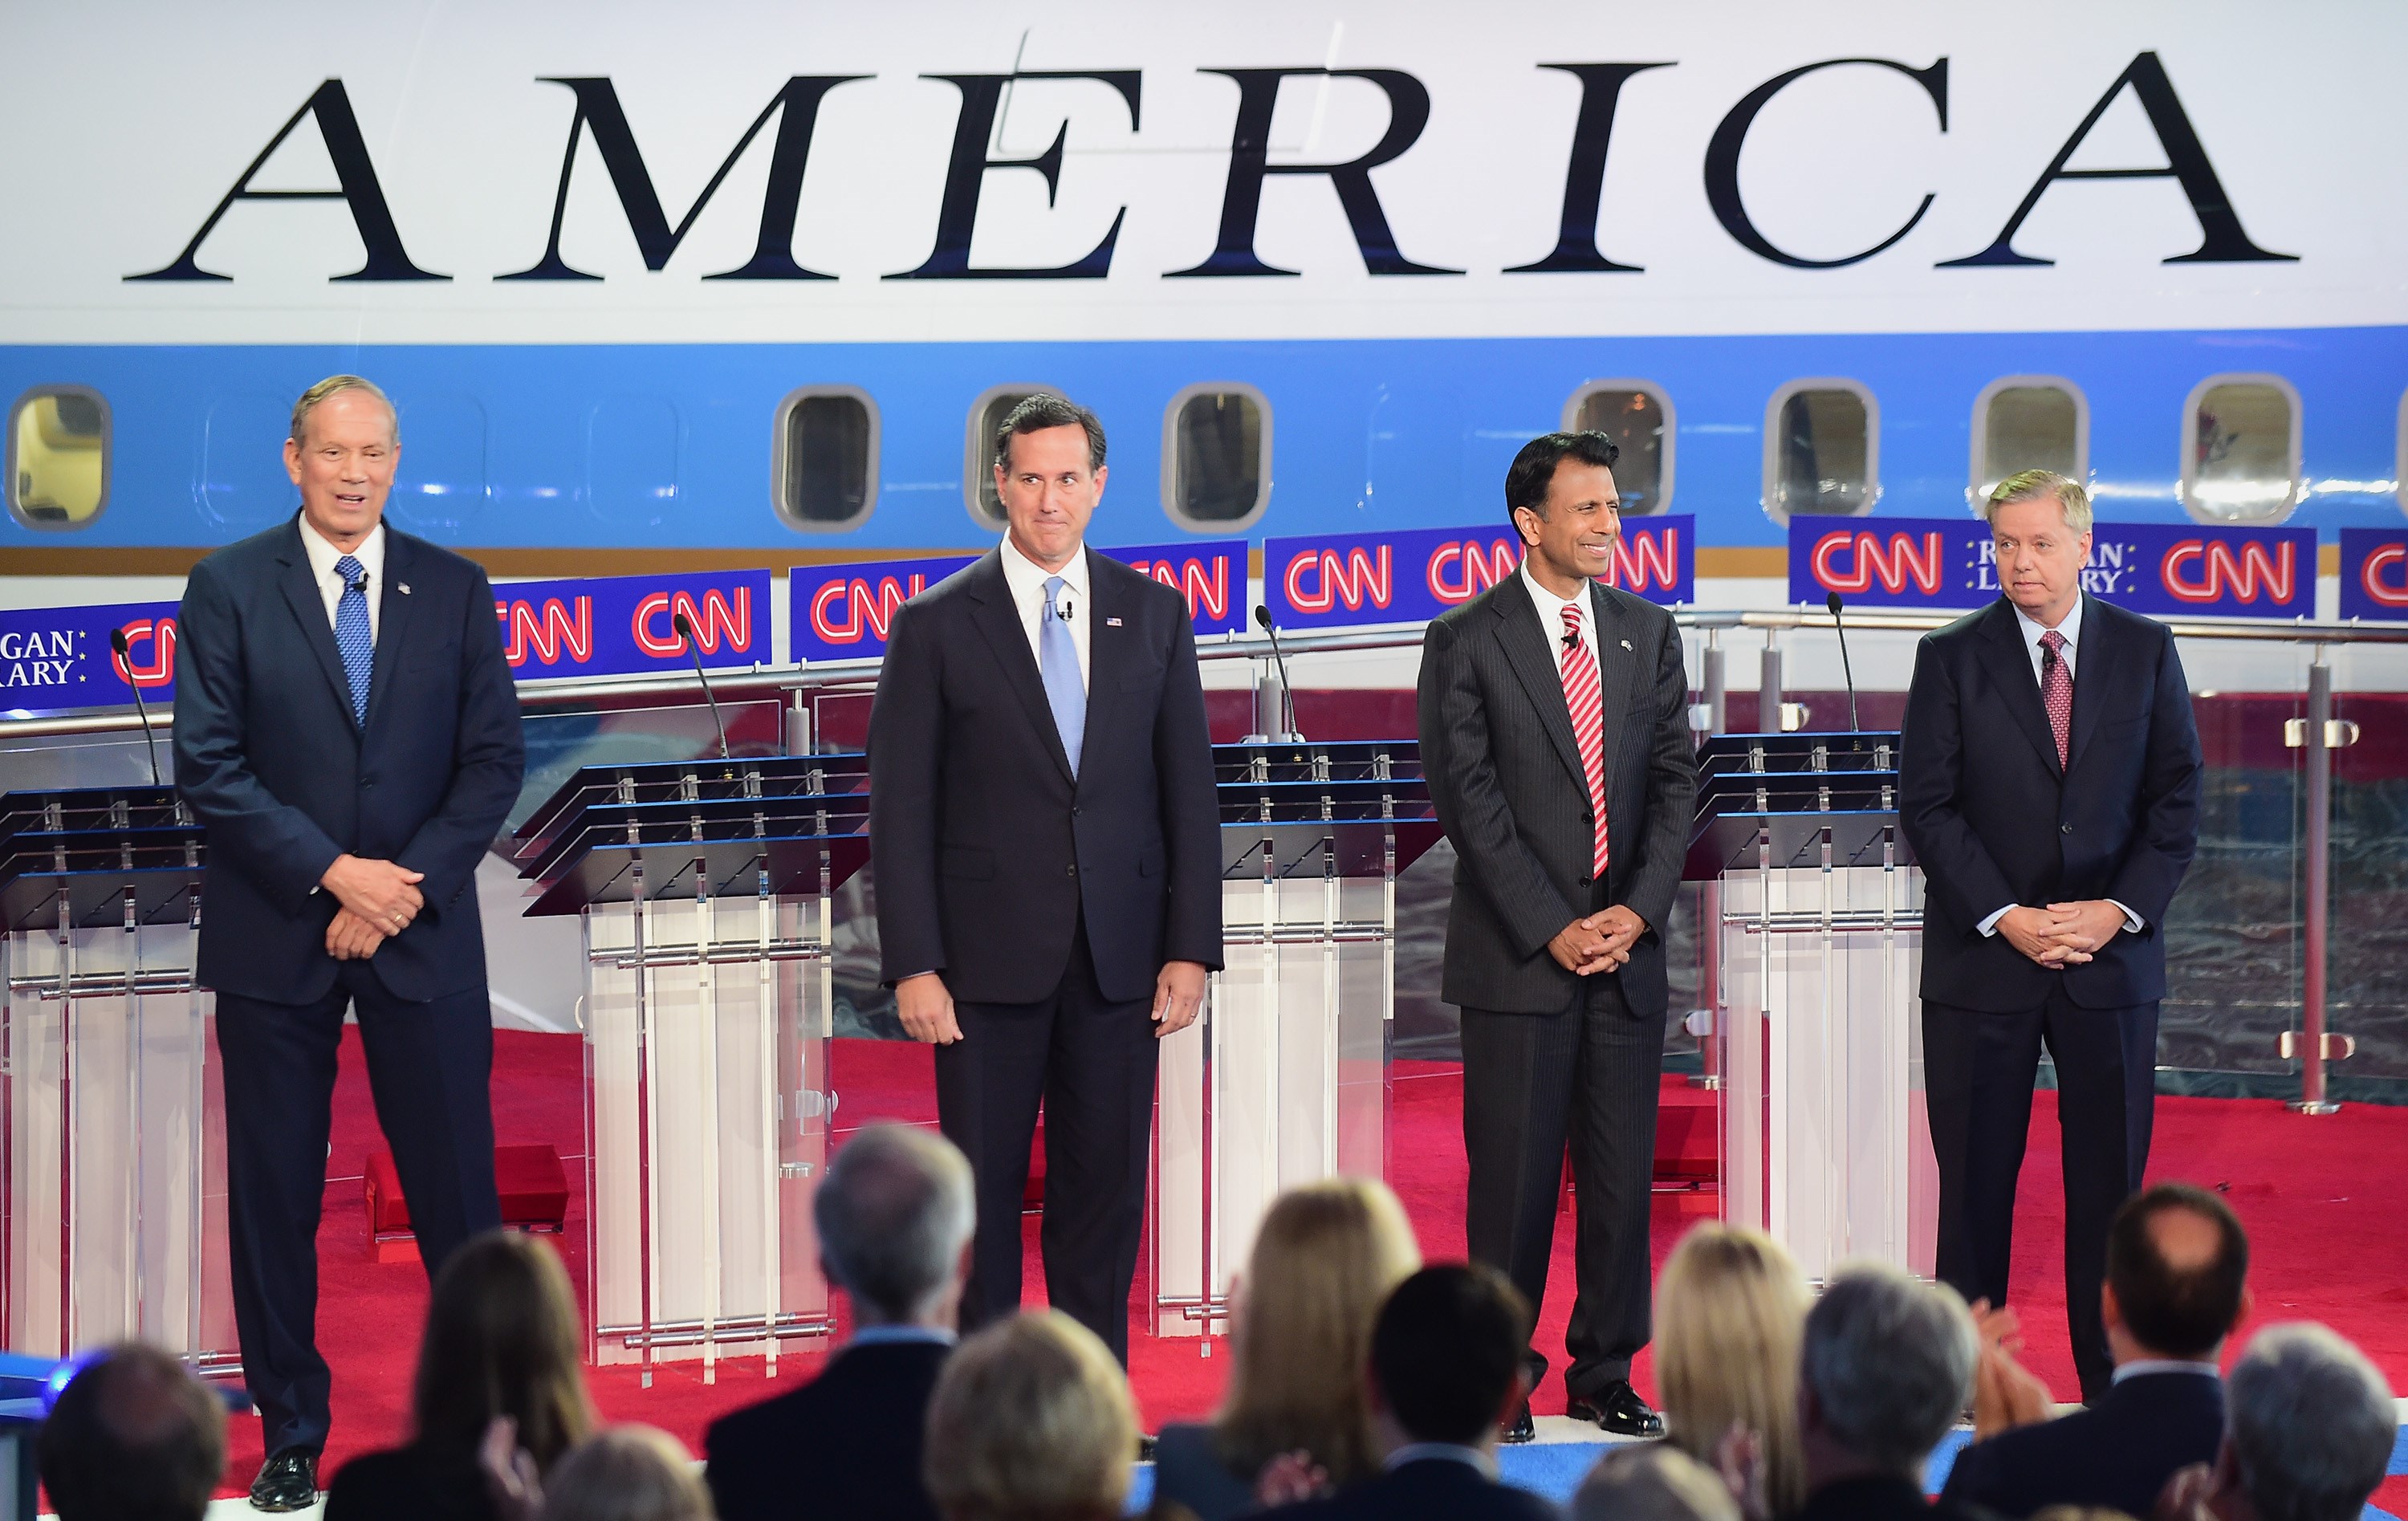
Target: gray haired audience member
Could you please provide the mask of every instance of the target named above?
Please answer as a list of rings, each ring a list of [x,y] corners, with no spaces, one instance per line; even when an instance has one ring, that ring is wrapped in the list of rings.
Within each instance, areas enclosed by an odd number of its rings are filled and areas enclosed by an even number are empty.
[[[1971,1393],[1979,1349],[1974,1325],[1959,1295],[1944,1285],[1928,1284],[1886,1265],[1858,1264],[1841,1269],[1807,1317],[1800,1353],[1799,1419],[1808,1496],[1799,1521],[1876,1521],[1933,1514],[1964,1516],[1988,1514],[1947,1501],[1936,1507],[1925,1500],[1921,1465],[1962,1413]]]
[[[222,1401],[175,1357],[152,1347],[130,1342],[110,1348],[74,1375],[40,1429],[36,1442],[39,1473],[61,1521],[201,1521],[226,1467],[225,1411]]]
[[[1594,1466],[1572,1499],[1570,1511],[1571,1521],[1741,1521],[1740,1506],[1722,1479],[1681,1449],[1663,1442],[1611,1448]]]
[[[849,1298],[853,1331],[847,1345],[809,1385],[723,1417],[706,1433],[707,1477],[722,1521],[788,1521],[796,1511],[795,1473],[810,1472],[814,1514],[884,1516],[933,1521],[937,1514],[922,1481],[925,1413],[953,1344],[975,1212],[970,1169],[960,1152],[935,1131],[882,1123],[860,1129],[839,1148],[813,1199],[824,1272]]]
[[[2355,1521],[2386,1472],[2398,1433],[2398,1414],[2391,1392],[2372,1364],[2344,1339],[2319,1324],[2297,1323],[2270,1327],[2254,1337],[2226,1382],[2227,1434],[2215,1464],[2190,1468],[2173,1476],[2158,1504],[2158,1514],[2170,1521]]]

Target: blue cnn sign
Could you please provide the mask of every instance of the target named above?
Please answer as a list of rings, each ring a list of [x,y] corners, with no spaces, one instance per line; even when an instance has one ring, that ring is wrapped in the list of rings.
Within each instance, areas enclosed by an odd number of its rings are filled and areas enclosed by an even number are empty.
[[[1306,629],[1428,621],[1517,573],[1524,545],[1509,525],[1494,525],[1370,535],[1292,537],[1268,539],[1264,550],[1265,597],[1278,627]],[[1603,582],[1665,606],[1694,600],[1694,517],[1668,516],[1624,520]]]

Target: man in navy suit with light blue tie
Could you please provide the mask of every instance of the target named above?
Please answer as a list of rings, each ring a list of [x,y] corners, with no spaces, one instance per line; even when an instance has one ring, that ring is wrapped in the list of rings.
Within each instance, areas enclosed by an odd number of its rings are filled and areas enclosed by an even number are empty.
[[[310,388],[297,402],[283,453],[303,505],[295,519],[212,553],[193,569],[182,603],[174,739],[178,787],[208,833],[197,978],[215,992],[225,1095],[230,1264],[246,1382],[262,1415],[266,1458],[251,1494],[261,1510],[302,1510],[316,1500],[316,1464],[329,1428],[329,1370],[314,1345],[318,1227],[338,1048],[347,1009],[356,1012],[374,1098],[429,1277],[462,1241],[499,1224],[489,1096],[492,1036],[474,871],[518,795],[524,758],[518,707],[485,574],[470,561],[381,524],[399,454],[397,413],[380,391],[358,376],[335,376]]]

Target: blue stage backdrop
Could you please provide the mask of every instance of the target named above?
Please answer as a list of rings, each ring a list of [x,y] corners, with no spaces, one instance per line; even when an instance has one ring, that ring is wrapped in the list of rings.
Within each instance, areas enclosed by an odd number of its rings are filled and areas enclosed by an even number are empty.
[[[1512,576],[1522,563],[1523,544],[1510,526],[1497,524],[1383,534],[1273,538],[1264,544],[1264,579],[1267,602],[1279,627],[1303,629],[1427,621]],[[1694,600],[1695,519],[1684,514],[1625,520],[1604,581],[1664,606]]]
[[[2314,616],[2316,574],[2315,532],[2309,528],[2257,528],[2098,523],[2082,583],[2092,594],[2149,616],[2289,619]],[[1818,608],[1834,590],[1858,606],[1942,610],[1978,608],[2000,595],[1987,524],[1971,519],[1798,518],[1789,524],[1789,595],[1792,601]]]

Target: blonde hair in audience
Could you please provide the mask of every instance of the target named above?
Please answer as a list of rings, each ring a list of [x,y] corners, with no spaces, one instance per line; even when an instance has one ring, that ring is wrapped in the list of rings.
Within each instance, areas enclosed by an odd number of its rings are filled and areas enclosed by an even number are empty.
[[[1389,1291],[1421,1267],[1420,1253],[1404,1211],[1385,1184],[1342,1176],[1303,1184],[1279,1196],[1259,1228],[1239,1292],[1231,1333],[1234,1366],[1223,1405],[1215,1419],[1215,1446],[1224,1462],[1236,1471],[1253,1473],[1280,1454],[1303,1450],[1340,1485],[1377,1473],[1381,1465],[1364,1385],[1372,1328]]]
[[[1126,1378],[1110,1351],[1092,1332],[1056,1311],[1016,1314],[967,1339],[947,1361],[928,1408],[923,1476],[933,1502],[947,1521],[1117,1521],[1125,1509],[1139,1432]]]
[[[568,1453],[544,1485],[543,1521],[714,1521],[714,1510],[708,1491],[686,1449],[667,1433],[650,1426],[630,1424],[605,1428]]]
[[[1796,1409],[1803,1321],[1812,1300],[1802,1275],[1787,1254],[1770,1238],[1756,1230],[1709,1224],[1698,1227],[1680,1241],[1669,1260],[1656,1292],[1656,1378],[1663,1400],[1670,1442],[1703,1464],[1713,1467],[1715,1447],[1735,1424],[1757,1434],[1765,1467],[1766,1499],[1774,1515],[1793,1514],[1805,1500],[1805,1478]]]
[[[1650,1442],[1609,1449],[1590,1471],[1568,1507],[1571,1521],[1741,1521],[1741,1509],[1721,1478],[1702,1463],[1670,1443]]]

